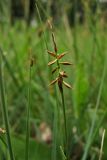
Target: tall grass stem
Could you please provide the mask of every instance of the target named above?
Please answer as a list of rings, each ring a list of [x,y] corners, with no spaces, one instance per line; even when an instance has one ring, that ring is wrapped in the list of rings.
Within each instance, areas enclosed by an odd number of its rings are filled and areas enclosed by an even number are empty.
[[[2,58],[1,53],[3,52],[1,48],[0,49],[0,85],[1,99],[2,105],[0,106],[2,106],[4,121],[6,130],[7,142],[9,151],[10,159],[10,160],[14,160],[14,156],[12,146],[11,140],[10,133],[9,121],[7,107],[6,100],[5,96],[6,98],[4,83],[3,75],[2,62]]]
[[[105,61],[102,74],[101,79],[99,90],[96,103],[95,110],[93,117],[92,123],[91,126],[87,140],[85,147],[85,150],[83,155],[82,160],[86,160],[87,158],[89,149],[92,143],[92,137],[94,133],[93,134],[94,130],[96,121],[98,108],[99,108],[101,97],[103,88],[104,80],[106,75],[107,65],[107,55]]]
[[[29,66],[29,76],[28,89],[28,101],[27,110],[27,114],[26,127],[26,140],[25,153],[25,160],[29,160],[29,146],[30,132],[30,114],[31,100],[31,66]]]
[[[103,131],[101,144],[100,154],[99,159],[100,160],[102,159],[103,149],[104,142],[105,134],[105,128]]]
[[[66,116],[65,103],[64,98],[63,87],[61,91],[60,89],[62,103],[63,112],[64,122],[64,130],[65,134],[64,132],[65,136],[64,134],[64,140],[65,150],[65,154],[67,157],[67,125]]]

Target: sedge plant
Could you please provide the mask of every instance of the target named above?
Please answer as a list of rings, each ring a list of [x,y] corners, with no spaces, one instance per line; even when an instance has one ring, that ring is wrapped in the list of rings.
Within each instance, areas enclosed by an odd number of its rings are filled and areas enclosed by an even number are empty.
[[[52,70],[52,74],[55,74],[53,73],[57,72],[57,76],[55,80],[52,80],[50,84],[49,83],[49,87],[50,85],[54,85],[56,82],[58,85],[59,91],[61,95],[62,107],[63,111],[64,125],[64,139],[65,153],[66,157],[68,157],[67,152],[67,143],[68,139],[67,130],[67,124],[66,115],[65,102],[64,98],[63,85],[67,87],[68,88],[72,89],[71,85],[70,85],[64,81],[64,78],[67,78],[68,76],[64,70],[63,72],[61,65],[71,65],[73,64],[67,61],[60,61],[67,53],[68,52],[64,52],[60,54],[58,54],[58,49],[56,43],[55,36],[53,31],[53,27],[50,21],[48,21],[49,26],[51,30],[52,36],[53,45],[54,51],[50,51],[50,50],[47,51],[50,56],[54,57],[54,60],[50,61],[48,64],[48,66],[50,66],[56,63],[56,67]]]

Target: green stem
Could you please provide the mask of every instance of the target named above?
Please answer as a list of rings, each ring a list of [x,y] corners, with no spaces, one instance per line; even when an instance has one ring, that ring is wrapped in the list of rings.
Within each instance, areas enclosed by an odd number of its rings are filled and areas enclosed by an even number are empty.
[[[57,142],[58,128],[58,109],[57,111],[58,107],[58,103],[57,96],[56,97],[56,105],[54,107],[54,114],[53,127],[53,143],[52,156],[52,160],[56,160],[57,158]]]
[[[43,26],[42,20],[39,9],[38,4],[38,0],[36,0],[35,3],[37,11],[37,12],[41,26]],[[46,47],[47,51],[48,50],[48,46],[45,33],[43,30],[43,36]]]
[[[29,72],[29,77],[28,90],[28,100],[27,113],[26,127],[26,140],[25,153],[25,160],[28,160],[29,158],[29,144],[30,130],[30,113],[31,99],[31,67],[30,65]]]
[[[77,15],[76,17],[77,7],[78,3],[77,0],[75,0],[74,3],[74,32],[73,39],[74,43],[73,41],[74,45],[73,43],[74,48],[75,56],[76,61],[78,61],[78,57],[79,59],[78,55],[78,51],[77,38],[77,33],[78,35],[77,30]]]
[[[62,102],[63,111],[64,121],[64,130],[65,134],[64,132],[65,136],[65,141],[64,139],[65,143],[64,141],[65,147],[65,154],[67,157],[67,126],[66,117],[65,104],[64,97],[63,88],[60,90]]]
[[[88,137],[87,136],[87,141],[85,146],[84,153],[82,159],[82,160],[86,160],[88,155],[88,152],[90,148],[93,141],[92,142],[93,139],[92,138],[94,131],[96,123],[97,116],[97,112],[99,108],[101,98],[103,87],[104,82],[106,75],[107,70],[106,72],[107,68],[107,55],[105,58],[105,61],[102,74],[101,76],[101,80],[98,93],[97,99],[96,103],[95,110],[93,117],[91,126]]]
[[[1,55],[0,56],[0,89],[1,95],[2,107],[4,119],[5,126],[6,130],[7,142],[9,150],[10,158],[12,160],[14,160],[14,157],[12,147],[10,134],[9,121],[7,108],[5,96],[5,92],[3,78],[2,64],[2,60]],[[2,53],[3,52],[0,48],[0,54]]]

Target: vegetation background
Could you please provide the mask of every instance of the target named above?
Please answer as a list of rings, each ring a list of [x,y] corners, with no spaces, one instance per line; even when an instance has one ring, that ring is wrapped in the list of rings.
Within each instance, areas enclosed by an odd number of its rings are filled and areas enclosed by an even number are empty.
[[[49,19],[52,20],[58,50],[58,54],[67,51],[69,52],[62,60],[69,61],[74,64],[68,68],[63,65],[63,69],[67,71],[68,77],[67,82],[72,85],[73,89],[64,88],[64,94],[67,122],[68,142],[67,151],[68,149],[69,160],[107,160],[107,134],[106,130],[107,126],[107,91],[107,40],[107,1],[87,0],[37,0],[1,0],[0,3],[0,128],[5,129],[7,133],[3,133],[0,129],[0,160],[23,160],[29,158],[29,160],[52,160],[64,160],[66,159],[62,145],[64,137],[64,122],[61,96],[57,85],[49,86],[49,83],[55,78],[51,73],[52,68],[48,67],[48,63],[51,59],[46,50],[48,49],[53,52],[53,45],[51,37],[51,32],[47,23]],[[33,66],[29,70],[29,62],[33,56]],[[25,129],[28,121],[28,130],[30,127],[30,131]],[[26,150],[28,141],[29,152]],[[12,158],[12,151],[13,153],[15,158]]]

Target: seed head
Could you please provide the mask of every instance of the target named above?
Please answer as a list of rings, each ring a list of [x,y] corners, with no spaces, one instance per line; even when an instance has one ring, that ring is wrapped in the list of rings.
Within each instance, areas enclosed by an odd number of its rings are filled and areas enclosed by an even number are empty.
[[[57,53],[57,47],[55,39],[54,33],[52,33],[52,37],[54,48],[55,53]]]
[[[47,22],[50,29],[51,31],[53,29],[52,22],[51,24],[52,19],[48,19],[48,21]]]
[[[5,129],[0,128],[0,134],[3,134],[7,131]]]
[[[61,62],[60,61],[67,53],[68,52],[64,52],[59,54],[57,53],[58,51],[55,39],[54,33],[52,31],[52,38],[54,50],[54,52],[48,50],[48,52],[47,50],[48,54],[55,58],[55,59],[49,62],[48,65],[49,66],[50,66],[56,63],[56,67],[52,70],[52,74],[56,72],[57,70],[58,74],[58,75],[56,79],[51,81],[52,82],[48,85],[55,85],[53,84],[57,83],[60,91],[62,92],[63,88],[63,85],[66,86],[66,87],[71,89],[72,88],[71,85],[70,85],[64,81],[64,78],[67,78],[68,76],[65,71],[61,70],[61,65],[71,65],[73,64],[67,61]],[[49,23],[51,30],[52,28],[52,26],[50,22],[48,20],[48,25]]]

